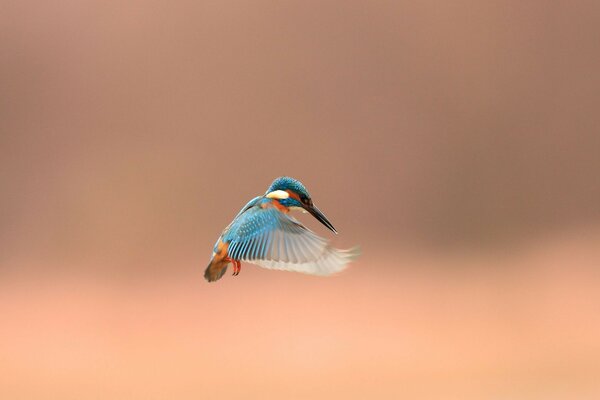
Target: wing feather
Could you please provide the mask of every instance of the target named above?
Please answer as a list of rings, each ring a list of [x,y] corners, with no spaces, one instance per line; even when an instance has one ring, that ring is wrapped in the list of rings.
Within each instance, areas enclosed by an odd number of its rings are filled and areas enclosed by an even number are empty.
[[[318,275],[328,275],[343,270],[347,264],[358,256],[358,249],[342,250],[336,249],[330,246],[328,241],[318,236],[291,217],[273,208],[263,208],[256,206],[247,209],[234,220],[223,235],[223,240],[230,243],[230,258],[247,261],[268,269],[286,270]]]

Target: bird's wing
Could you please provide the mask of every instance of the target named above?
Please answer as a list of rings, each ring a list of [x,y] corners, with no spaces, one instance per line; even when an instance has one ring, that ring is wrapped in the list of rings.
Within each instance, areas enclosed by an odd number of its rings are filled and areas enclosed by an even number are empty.
[[[331,247],[326,239],[321,238],[294,219],[274,208],[268,208],[252,207],[242,214],[232,223],[223,239],[229,243],[228,254],[230,258],[251,262],[264,268],[293,271],[316,275],[328,275],[343,270],[358,254],[358,249],[341,250]]]

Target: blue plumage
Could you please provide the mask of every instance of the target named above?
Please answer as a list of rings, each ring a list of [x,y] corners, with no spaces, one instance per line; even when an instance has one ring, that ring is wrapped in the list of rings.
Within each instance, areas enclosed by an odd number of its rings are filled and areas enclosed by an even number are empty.
[[[307,190],[301,182],[295,179],[288,177],[284,176],[278,178],[274,180],[268,189],[266,194],[276,190],[283,190],[281,191],[291,190],[296,193],[302,198],[311,198]]]
[[[244,206],[230,224],[226,227],[214,246],[212,259],[205,272],[205,278],[209,281],[215,281],[222,277],[229,263],[234,263],[234,276],[240,272],[240,261],[249,261],[265,268],[287,270],[319,275],[327,275],[341,270],[358,254],[356,249],[346,250],[337,250],[328,245],[328,241],[318,236],[287,214],[294,208],[301,208],[310,213],[331,230],[338,233],[328,220],[313,203],[307,190],[299,181],[288,177],[280,177],[273,182],[264,196],[255,197]]]

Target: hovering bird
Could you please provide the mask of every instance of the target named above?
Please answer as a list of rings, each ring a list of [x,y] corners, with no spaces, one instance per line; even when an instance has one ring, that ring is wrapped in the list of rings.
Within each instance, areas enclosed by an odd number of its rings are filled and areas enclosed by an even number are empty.
[[[245,205],[230,224],[224,230],[214,246],[212,258],[204,274],[207,281],[212,282],[221,278],[225,273],[229,264],[233,263],[233,275],[237,276],[241,269],[241,260],[269,269],[293,271],[316,275],[327,275],[343,270],[347,264],[358,256],[358,248],[343,250],[336,249],[330,246],[327,240],[318,236],[288,214],[292,210],[300,210],[311,214],[330,230],[337,234],[336,230],[326,217],[314,204],[308,192],[302,183],[290,177],[280,177],[274,181],[263,196],[256,197]]]

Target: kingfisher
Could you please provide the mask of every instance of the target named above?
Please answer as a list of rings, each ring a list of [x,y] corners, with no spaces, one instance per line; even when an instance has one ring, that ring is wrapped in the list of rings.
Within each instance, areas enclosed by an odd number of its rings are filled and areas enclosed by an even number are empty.
[[[241,261],[252,263],[267,269],[293,271],[315,275],[328,275],[344,270],[348,263],[356,258],[359,252],[357,247],[345,251],[331,247],[328,240],[320,237],[303,225],[289,214],[293,209],[308,212],[336,235],[337,231],[328,219],[315,205],[305,186],[298,180],[284,176],[274,180],[264,195],[255,197],[244,206],[230,224],[223,230],[214,247],[212,257],[204,275],[205,279],[210,282],[216,281],[224,275],[229,264],[233,264],[233,276],[237,276],[241,269]]]

